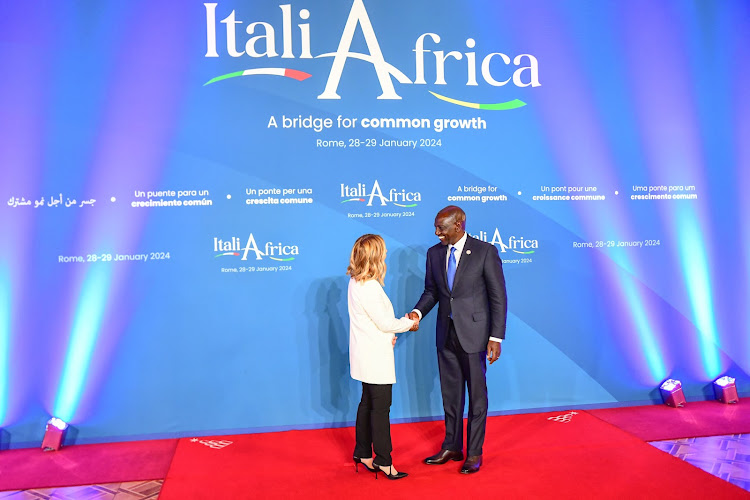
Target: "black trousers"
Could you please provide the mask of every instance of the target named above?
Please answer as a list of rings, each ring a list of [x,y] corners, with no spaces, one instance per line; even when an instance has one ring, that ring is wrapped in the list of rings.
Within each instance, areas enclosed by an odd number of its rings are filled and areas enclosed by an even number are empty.
[[[374,464],[382,466],[388,466],[392,465],[391,451],[392,447],[389,416],[392,399],[392,384],[369,384],[362,382],[362,397],[358,408],[355,428],[356,438],[356,443],[354,451],[354,458],[370,458],[375,452]]]
[[[467,456],[481,455],[485,434],[488,405],[486,378],[486,351],[475,353],[466,353],[460,344],[452,319],[449,323],[448,335],[444,348],[438,351],[438,362],[445,419],[446,434],[442,448],[454,451],[463,451],[463,417],[466,389],[468,388],[469,400],[467,429]]]

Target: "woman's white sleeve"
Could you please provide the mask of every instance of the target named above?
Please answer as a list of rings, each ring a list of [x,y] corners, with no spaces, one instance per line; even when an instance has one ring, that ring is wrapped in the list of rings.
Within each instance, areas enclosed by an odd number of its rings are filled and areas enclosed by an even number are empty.
[[[394,312],[391,302],[378,282],[372,282],[372,285],[364,287],[362,306],[379,330],[385,333],[399,333],[407,331],[412,327],[413,321],[407,318],[396,318]]]

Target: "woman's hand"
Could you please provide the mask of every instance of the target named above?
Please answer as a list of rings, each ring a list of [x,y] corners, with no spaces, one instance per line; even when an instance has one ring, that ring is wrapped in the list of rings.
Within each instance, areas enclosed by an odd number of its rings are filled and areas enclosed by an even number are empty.
[[[413,320],[413,325],[410,329],[409,331],[417,331],[419,328],[419,321],[420,323],[419,317],[416,313],[412,312],[405,314],[405,318],[406,317]]]
[[[392,340],[392,346],[395,347],[397,339],[398,338],[394,335],[393,339]]]

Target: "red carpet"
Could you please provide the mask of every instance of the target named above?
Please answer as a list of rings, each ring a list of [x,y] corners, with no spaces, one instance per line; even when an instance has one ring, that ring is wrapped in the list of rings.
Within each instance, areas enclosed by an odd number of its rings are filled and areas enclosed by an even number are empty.
[[[589,413],[645,441],[650,441],[719,435],[750,433],[750,402],[742,400],[735,404],[725,404],[715,401],[690,402],[681,408],[674,408],[663,405],[659,405],[589,410]]]
[[[478,474],[468,476],[457,473],[461,463],[454,462],[441,466],[428,466],[420,463],[424,457],[436,452],[443,435],[443,422],[427,422],[392,426],[395,466],[411,475],[399,481],[389,481],[381,476],[376,482],[374,475],[362,470],[356,475],[351,460],[354,438],[354,428],[301,431],[180,440],[159,500],[233,498],[373,498],[440,498],[446,495],[485,498],[681,498],[750,498],[749,493],[669,455],[599,419],[579,410],[567,423],[548,420],[564,412],[505,416],[489,418],[484,454],[485,465]],[[209,448],[210,439],[232,442],[221,448]]]
[[[177,444],[177,439],[68,446],[54,452],[42,452],[40,448],[11,450],[0,451],[0,491],[111,483],[165,478]]]

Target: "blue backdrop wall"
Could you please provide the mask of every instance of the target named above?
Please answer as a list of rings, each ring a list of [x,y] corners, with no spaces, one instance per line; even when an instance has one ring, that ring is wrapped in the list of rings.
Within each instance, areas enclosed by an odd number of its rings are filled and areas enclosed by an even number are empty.
[[[437,210],[456,203],[467,211],[469,233],[498,246],[503,260],[509,297],[508,334],[501,359],[488,370],[491,413],[658,402],[657,385],[667,377],[681,378],[689,400],[710,397],[710,381],[725,373],[736,376],[741,393],[747,389],[750,354],[748,305],[750,226],[750,7],[747,2],[479,0],[185,1],[35,1],[0,4],[0,200],[0,438],[2,447],[39,446],[45,421],[53,414],[72,423],[68,443],[346,425],[353,421],[360,388],[348,375],[347,262],[352,243],[361,233],[383,234],[389,249],[386,289],[399,315],[409,311],[422,292],[426,249],[437,242],[432,225]],[[433,312],[418,330],[398,340],[393,419],[440,418],[442,410],[435,357]]]

